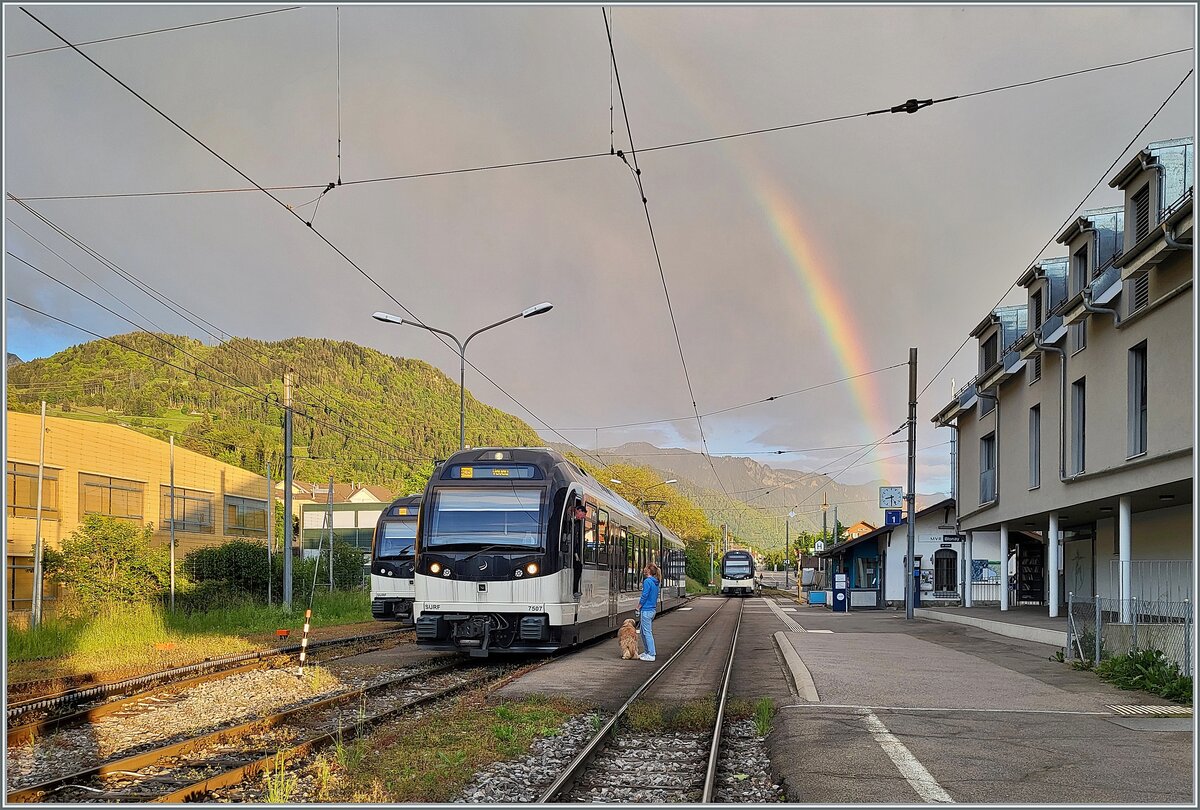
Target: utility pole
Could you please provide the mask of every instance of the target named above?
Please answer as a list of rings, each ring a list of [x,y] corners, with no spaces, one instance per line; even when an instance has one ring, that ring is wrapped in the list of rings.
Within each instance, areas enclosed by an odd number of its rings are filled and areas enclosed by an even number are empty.
[[[175,535],[176,531],[175,484],[174,472],[175,468],[174,459],[174,438],[173,433],[170,437],[170,507],[171,513],[170,536],[170,597],[169,601],[171,613],[175,611],[175,556],[176,544]]]
[[[789,569],[790,565],[789,560],[790,536],[790,519],[791,513],[785,520],[785,558],[784,562],[785,576],[785,590],[790,589],[789,580]]]
[[[33,585],[31,623],[34,628],[39,627],[42,618],[43,586],[43,547],[42,530],[43,494],[46,418],[46,403],[43,399],[41,403],[41,416],[39,438],[39,459],[35,529]]]
[[[728,550],[728,527],[726,523],[721,524],[722,540],[722,544],[721,551],[723,556]]]
[[[292,575],[292,497],[293,475],[293,421],[292,374],[289,370],[284,376],[284,403],[285,407],[284,422],[284,505],[285,519],[283,543],[283,566],[282,603],[285,610],[290,612],[293,598]]]
[[[826,546],[827,549],[829,547],[828,540],[827,512],[828,508],[827,493],[823,493],[822,514],[822,541]]]
[[[914,579],[915,561],[915,496],[916,452],[917,348],[910,348],[909,361],[909,403],[907,453],[907,545],[906,598],[906,620],[911,620],[914,615],[915,585]]]
[[[270,461],[266,461],[267,512],[267,592],[268,607],[272,605],[272,583],[273,561],[272,557],[274,538],[274,515],[273,486]]]
[[[331,594],[333,590],[333,569],[334,521],[334,512],[333,508],[334,494],[334,477],[331,473],[329,480],[329,489],[327,501],[329,534],[329,563],[328,567],[329,577],[329,590]],[[316,563],[319,564],[319,555]]]
[[[834,515],[834,543],[840,542],[840,535],[838,513],[838,507],[835,503],[833,507]]]

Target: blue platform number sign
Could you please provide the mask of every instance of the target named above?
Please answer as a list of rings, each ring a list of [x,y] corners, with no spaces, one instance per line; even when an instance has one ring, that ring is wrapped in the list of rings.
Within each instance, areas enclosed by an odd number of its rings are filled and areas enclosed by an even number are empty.
[[[902,522],[902,509],[889,509],[885,511],[885,525],[890,526],[900,525]]]

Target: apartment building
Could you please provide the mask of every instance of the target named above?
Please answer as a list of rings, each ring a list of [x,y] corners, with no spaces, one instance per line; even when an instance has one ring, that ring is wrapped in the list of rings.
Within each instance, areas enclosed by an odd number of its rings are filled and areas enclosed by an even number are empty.
[[[978,340],[979,372],[932,421],[957,430],[960,531],[998,531],[1003,571],[1022,571],[1041,588],[1023,587],[1019,599],[1046,605],[1049,617],[1058,615],[1069,593],[1091,597],[1177,601],[1192,598],[1193,522],[1193,216],[1194,148],[1191,138],[1149,143],[1111,179],[1110,186],[1124,193],[1124,205],[1084,213],[1057,236],[1062,256],[1037,262],[1017,279],[1027,296],[1026,306],[996,308],[971,333]],[[1019,594],[1004,587],[1000,602],[1004,611]]]
[[[172,524],[170,444],[118,425],[49,416],[46,421],[42,508],[42,536],[45,547],[57,549],[87,514],[102,514],[140,525],[154,524],[156,542],[168,543]],[[267,489],[265,477],[176,446],[174,506],[177,560],[193,549],[239,538],[265,539],[267,531]],[[6,610],[31,610],[39,453],[40,415],[7,411],[5,529],[6,577]]]

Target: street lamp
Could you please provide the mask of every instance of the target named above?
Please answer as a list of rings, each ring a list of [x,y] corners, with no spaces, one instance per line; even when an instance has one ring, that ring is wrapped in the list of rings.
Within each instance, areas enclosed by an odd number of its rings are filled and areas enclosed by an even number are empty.
[[[406,319],[384,312],[375,312],[372,317],[382,322],[400,325],[410,325],[449,337],[458,345],[460,356],[460,450],[465,449],[465,353],[468,344],[475,336],[519,318],[529,318],[549,311],[554,306],[549,302],[543,302],[477,330],[469,335],[465,341],[461,341],[450,332],[432,327],[416,321]]]

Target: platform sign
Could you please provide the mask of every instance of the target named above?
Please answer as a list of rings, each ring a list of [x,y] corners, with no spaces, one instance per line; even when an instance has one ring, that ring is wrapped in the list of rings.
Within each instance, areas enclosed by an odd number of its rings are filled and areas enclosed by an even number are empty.
[[[825,550],[825,542],[822,540],[816,540],[814,546],[814,551],[819,554]]]
[[[903,521],[903,514],[901,509],[889,509],[885,511],[885,526],[891,526],[900,525]]]

